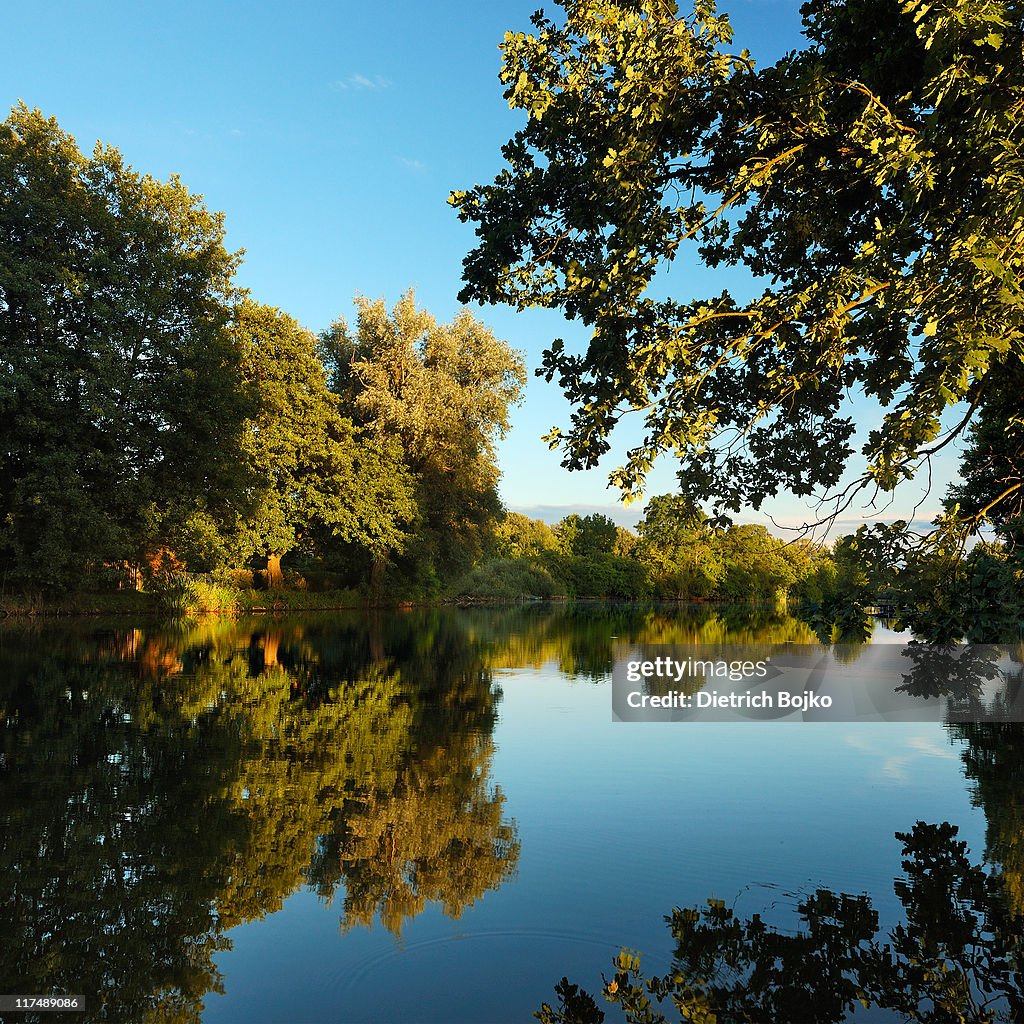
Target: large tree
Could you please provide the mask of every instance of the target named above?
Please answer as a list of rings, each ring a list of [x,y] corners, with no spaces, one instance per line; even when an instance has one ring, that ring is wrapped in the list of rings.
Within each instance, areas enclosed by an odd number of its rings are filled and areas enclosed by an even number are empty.
[[[1020,0],[812,0],[802,7],[806,45],[764,69],[731,47],[732,27],[708,0],[683,17],[672,0],[564,0],[564,19],[533,16],[534,33],[507,33],[501,74],[510,106],[526,113],[526,124],[502,150],[508,166],[492,183],[451,195],[462,219],[476,224],[479,243],[466,259],[463,300],[557,307],[593,330],[586,353],[573,354],[557,339],[546,354],[542,373],[559,381],[575,408],[568,432],[552,432],[569,468],[592,467],[609,448],[609,434],[624,412],[642,412],[646,435],[611,479],[630,496],[639,493],[653,458],[666,451],[678,456],[684,493],[734,511],[788,489],[803,496],[836,487],[853,451],[854,422],[843,401],[858,391],[886,410],[865,444],[862,482],[891,490],[981,409],[1008,400],[1006,367],[1022,353],[1024,229],[1024,73]],[[765,288],[752,302],[729,294],[669,297],[656,275],[674,261],[718,268],[742,263]],[[956,422],[942,416],[959,404]]]
[[[357,299],[358,315],[354,330],[340,319],[321,338],[334,369],[333,383],[345,406],[371,437],[401,439],[407,467],[417,480],[416,497],[420,519],[410,553],[416,563],[408,567],[426,586],[439,575],[451,576],[463,571],[483,552],[502,511],[497,489],[499,475],[495,445],[509,428],[509,408],[518,402],[526,374],[521,357],[464,309],[449,324],[440,324],[427,312],[418,308],[410,291],[389,312],[383,300]]]
[[[722,556],[711,525],[702,511],[691,502],[677,495],[666,494],[652,497],[644,512],[644,519],[637,525],[640,538],[637,548],[638,556],[650,573],[657,595],[673,599],[686,598],[704,598],[714,595],[724,573]]]
[[[257,396],[257,414],[246,423],[241,452],[253,478],[248,507],[243,512],[239,534],[241,553],[265,560],[267,585],[278,586],[282,581],[281,558],[292,549],[329,538],[356,544],[378,561],[403,547],[408,538],[406,528],[417,516],[412,482],[396,438],[362,433],[339,410],[337,396],[328,389],[327,372],[319,357],[316,337],[282,311],[246,300],[237,307],[233,326],[240,347],[245,377]]]
[[[164,183],[131,170],[116,149],[99,146],[87,157],[55,121],[21,105],[0,126],[0,552],[4,577],[23,585],[64,585],[86,568],[110,561],[134,560],[189,516],[205,509],[210,495],[228,493],[238,481],[233,453],[247,408],[235,344],[227,327],[234,295],[232,277],[239,258],[225,250],[222,215],[210,213],[175,177]]]

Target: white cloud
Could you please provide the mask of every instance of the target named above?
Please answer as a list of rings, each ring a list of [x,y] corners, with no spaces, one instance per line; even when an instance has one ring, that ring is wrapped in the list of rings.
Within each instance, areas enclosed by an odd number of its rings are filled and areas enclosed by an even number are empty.
[[[333,88],[340,91],[380,91],[388,88],[393,84],[390,80],[379,74],[375,74],[368,76],[356,71],[342,79],[335,80],[331,83]]]
[[[959,761],[959,755],[949,747],[939,746],[932,738],[924,736],[913,736],[908,741],[908,745],[922,754],[946,760]]]
[[[937,758],[943,760],[959,761],[959,757],[955,750],[936,743],[934,739],[926,735],[911,735],[903,740],[902,749],[892,750],[889,745],[884,745],[884,749],[878,746],[873,738],[850,732],[843,738],[846,744],[867,754],[878,757],[876,772],[892,783],[904,785],[911,783],[910,772],[915,770],[913,766],[923,758]]]

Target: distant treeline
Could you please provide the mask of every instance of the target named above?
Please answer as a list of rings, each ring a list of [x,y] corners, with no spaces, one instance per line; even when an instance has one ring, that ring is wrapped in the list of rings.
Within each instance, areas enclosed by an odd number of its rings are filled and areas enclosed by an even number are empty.
[[[801,586],[831,561],[827,550],[803,538],[786,544],[759,525],[715,524],[683,496],[665,494],[650,499],[636,533],[615,524],[605,514],[569,515],[553,527],[511,512],[497,525],[493,555],[460,581],[456,593],[467,598],[559,597],[675,600],[679,601],[774,602],[801,593]]]

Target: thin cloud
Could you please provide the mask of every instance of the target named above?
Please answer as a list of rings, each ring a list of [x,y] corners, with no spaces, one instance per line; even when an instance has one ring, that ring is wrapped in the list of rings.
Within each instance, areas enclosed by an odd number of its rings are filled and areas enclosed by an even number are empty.
[[[913,735],[905,739],[903,748],[893,751],[886,745],[885,749],[880,748],[872,738],[864,737],[855,733],[845,735],[844,740],[847,745],[870,755],[877,755],[881,761],[876,771],[893,784],[906,785],[911,782],[909,769],[923,758],[932,758],[957,761],[959,756],[951,748],[940,746],[930,737],[923,735]],[[918,766],[914,770],[923,770]]]
[[[376,74],[368,76],[357,72],[349,75],[342,79],[338,79],[332,82],[332,87],[339,91],[379,91],[389,88],[393,83],[382,75]]]
[[[417,159],[402,157],[399,159],[403,166],[410,170],[418,173],[426,170],[426,164]]]

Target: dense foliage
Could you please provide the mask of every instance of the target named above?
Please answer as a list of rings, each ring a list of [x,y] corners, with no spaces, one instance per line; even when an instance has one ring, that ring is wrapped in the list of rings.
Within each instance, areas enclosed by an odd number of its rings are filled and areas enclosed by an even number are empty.
[[[238,585],[358,588],[376,598],[454,595],[468,600],[564,597],[775,602],[796,595],[821,638],[857,638],[871,604],[893,604],[905,625],[930,638],[1003,639],[1021,618],[1019,357],[1001,354],[1001,377],[987,376],[958,486],[949,494],[947,518],[927,549],[913,546],[904,527],[875,527],[826,550],[804,541],[783,544],[761,527],[707,518],[695,501],[703,491],[652,497],[636,534],[601,514],[569,515],[554,527],[502,509],[496,448],[526,380],[523,360],[467,311],[441,324],[406,294],[390,310],[383,300],[358,299],[355,323],[340,319],[318,337],[280,310],[262,305],[233,284],[239,257],[225,249],[223,223],[175,178],[164,184],[130,169],[116,150],[99,146],[87,157],[53,120],[20,105],[0,127],[0,338],[5,373],[0,384],[0,553],[4,591],[69,590],[139,585],[160,591],[167,611],[235,610],[253,603],[239,598]],[[994,523],[1002,543],[985,543],[963,556],[964,537]]]
[[[457,592],[468,598],[562,597],[636,599],[776,603],[792,595],[802,596],[807,582],[832,560],[829,551],[801,539],[785,544],[759,525],[716,526],[686,500],[673,494],[652,497],[636,534],[615,524],[600,512],[584,516],[570,514],[553,528],[517,513],[507,514],[498,531],[493,556],[460,581]]]
[[[546,354],[543,374],[558,379],[574,407],[570,430],[549,435],[570,468],[596,466],[620,417],[633,409],[644,416],[646,435],[611,481],[635,497],[655,456],[675,453],[683,494],[737,511],[785,490],[805,495],[836,487],[851,454],[855,424],[845,400],[855,392],[880,405],[885,415],[867,439],[862,483],[892,489],[943,444],[944,413],[960,405],[955,435],[980,411],[970,515],[991,516],[1006,499],[1020,500],[1018,387],[1024,305],[1020,276],[1024,254],[1024,77],[1022,11],[1016,0],[909,1],[811,0],[802,7],[806,45],[763,69],[732,47],[732,26],[710,0],[699,0],[687,17],[669,0],[563,0],[564,17],[533,16],[533,33],[506,33],[502,74],[510,107],[525,112],[528,122],[502,150],[507,166],[493,182],[451,195],[462,219],[477,225],[478,244],[466,259],[463,300],[557,307],[593,331],[587,352],[574,355],[557,339]],[[759,297],[668,295],[658,273],[672,264],[743,265],[766,285]],[[1001,422],[1013,429],[992,460],[989,443]]]
[[[440,579],[466,570],[477,560],[489,542],[503,509],[497,491],[499,475],[495,444],[509,429],[508,409],[518,402],[525,379],[524,361],[464,309],[450,324],[438,324],[429,313],[417,309],[411,292],[402,297],[390,313],[382,300],[357,299],[358,315],[354,330],[341,318],[320,339],[332,370],[333,388],[369,437],[383,444],[397,439],[402,445],[405,470],[413,481],[418,517],[415,531],[398,568],[405,578],[419,581],[427,590],[436,590]]]
[[[0,127],[0,547],[6,578],[18,585],[61,586],[73,581],[84,567],[122,560],[136,561],[194,514],[220,512],[221,497],[241,484],[233,456],[252,402],[242,382],[239,354],[228,326],[236,293],[231,279],[239,259],[224,248],[222,216],[211,214],[175,177],[164,184],[130,170],[116,150],[100,146],[87,158],[53,120],[20,105]]]
[[[466,310],[442,326],[405,295],[390,315],[382,302],[359,301],[358,328],[350,335],[342,320],[320,340],[284,312],[257,303],[233,283],[240,256],[225,249],[223,215],[210,213],[175,177],[165,184],[130,169],[117,150],[100,145],[87,157],[54,120],[20,104],[0,126],[0,471],[0,554],[3,590],[60,590],[140,584],[165,590],[172,604],[196,589],[185,573],[213,573],[212,585],[257,581],[272,588],[283,585],[287,563],[333,585],[381,584],[386,567],[397,564],[408,591],[427,595],[472,566],[491,543],[503,510],[497,492],[496,440],[508,429],[508,408],[518,401],[525,373],[521,359]]]

